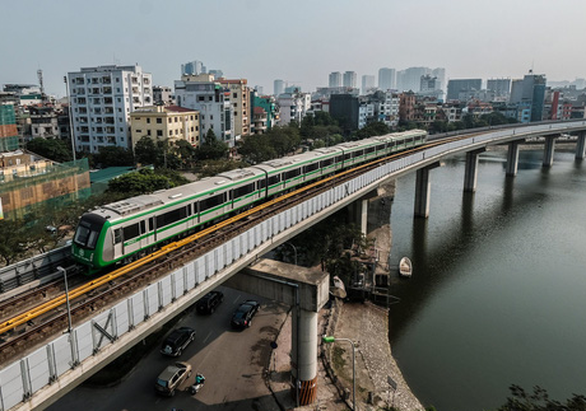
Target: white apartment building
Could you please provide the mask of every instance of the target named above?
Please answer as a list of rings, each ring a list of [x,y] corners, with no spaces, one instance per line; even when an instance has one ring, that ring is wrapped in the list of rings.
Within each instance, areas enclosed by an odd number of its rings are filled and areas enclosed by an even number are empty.
[[[296,92],[294,93],[283,93],[278,96],[277,101],[280,108],[280,116],[279,125],[288,125],[292,120],[296,121],[300,124],[303,118],[311,108],[311,93]]]
[[[379,109],[379,121],[383,122],[388,126],[394,128],[398,126],[399,118],[399,109],[400,99],[398,95],[390,92],[385,92],[385,100],[380,104]]]
[[[371,121],[375,118],[375,103],[363,101],[361,101],[359,105],[358,128],[361,129],[367,125]]]
[[[77,72],[68,72],[69,95],[71,103],[73,119],[73,132],[76,150],[95,153],[103,146],[117,146],[126,148],[130,147],[129,122],[130,113],[137,108],[153,104],[152,77],[151,73],[145,73],[139,65],[131,66],[120,66],[113,65],[83,68]]]
[[[229,100],[225,99],[224,88],[220,83],[215,81],[213,75],[209,74],[201,74],[199,75],[184,75],[181,80],[176,80],[174,84],[175,88],[175,97],[178,106],[197,110],[200,114],[200,128],[202,141],[209,129],[212,129],[218,140],[225,142],[231,147],[235,145],[234,118],[232,108]]]

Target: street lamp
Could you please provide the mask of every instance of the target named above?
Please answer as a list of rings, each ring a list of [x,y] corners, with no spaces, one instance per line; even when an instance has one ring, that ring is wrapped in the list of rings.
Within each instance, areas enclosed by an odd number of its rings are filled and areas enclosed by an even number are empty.
[[[65,285],[66,301],[67,312],[68,318],[68,333],[71,333],[72,325],[71,313],[69,297],[67,274],[66,270],[63,267],[59,266],[57,268],[58,271],[63,273]]]
[[[333,336],[328,336],[324,335],[321,340],[325,343],[333,343],[337,341],[344,341],[350,343],[352,346],[352,350],[353,372],[353,411],[357,411],[356,404],[356,389],[355,366],[355,345],[353,341],[347,338],[337,338]]]

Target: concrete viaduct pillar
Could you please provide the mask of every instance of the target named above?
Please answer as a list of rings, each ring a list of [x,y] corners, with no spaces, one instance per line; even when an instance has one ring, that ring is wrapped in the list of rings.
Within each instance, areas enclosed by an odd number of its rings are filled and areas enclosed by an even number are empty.
[[[506,168],[506,175],[512,177],[516,176],[518,168],[519,150],[519,141],[514,141],[509,144],[508,147],[507,159]]]
[[[361,198],[357,200],[348,206],[348,208],[351,218],[360,229],[365,237],[368,233],[368,212],[369,200],[378,196],[377,190],[373,190]]]
[[[486,148],[483,148],[468,152],[466,154],[465,174],[464,179],[464,192],[475,192],[476,190],[477,179],[478,159],[479,154],[486,151]]]
[[[553,161],[555,149],[555,142],[556,136],[548,136],[546,137],[545,138],[544,155],[543,162],[543,167],[550,167],[553,165]]]
[[[415,198],[414,215],[416,217],[427,218],[429,215],[430,191],[430,187],[429,172],[431,169],[439,167],[441,164],[437,162],[416,171],[416,177]]]
[[[317,393],[318,329],[318,312],[327,303],[329,296],[329,274],[316,270],[262,258],[259,262],[247,268],[229,279],[224,285],[249,293],[285,303],[294,307],[292,326],[291,375],[294,389],[292,395],[300,406],[311,404],[315,401]]]
[[[578,160],[582,160],[585,158],[586,152],[586,132],[580,132],[578,136],[576,148],[575,159]]]

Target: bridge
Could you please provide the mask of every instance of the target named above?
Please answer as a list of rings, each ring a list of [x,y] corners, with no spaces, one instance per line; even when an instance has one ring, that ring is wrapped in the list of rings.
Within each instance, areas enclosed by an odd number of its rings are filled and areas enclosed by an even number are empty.
[[[466,153],[466,167],[463,189],[470,192],[476,189],[478,155],[491,145],[508,144],[506,174],[512,176],[517,173],[519,145],[528,138],[545,137],[544,167],[552,166],[556,138],[563,134],[577,134],[576,158],[582,160],[586,153],[586,120],[512,126],[468,131],[451,135],[430,136],[431,146],[381,163],[349,181],[340,184],[259,223],[250,229],[209,251],[124,299],[98,313],[94,317],[74,326],[69,332],[56,336],[30,352],[23,353],[0,371],[0,410],[28,410],[45,408],[182,311],[210,290],[227,281],[237,273],[254,263],[261,256],[308,228],[348,205],[356,204],[362,228],[366,232],[367,197],[386,181],[411,172],[417,172],[414,216],[426,218],[429,214],[430,171],[440,165],[441,159],[458,154]],[[296,309],[297,340],[292,355],[297,368],[293,370],[295,385],[307,390],[301,397],[311,399],[317,371],[316,349],[318,342],[314,331],[317,326],[317,313],[327,299],[327,283],[322,276],[315,279],[269,278],[268,273],[247,272],[247,291],[275,297],[283,294]],[[238,284],[238,276],[231,281]],[[257,281],[258,287],[250,286]]]

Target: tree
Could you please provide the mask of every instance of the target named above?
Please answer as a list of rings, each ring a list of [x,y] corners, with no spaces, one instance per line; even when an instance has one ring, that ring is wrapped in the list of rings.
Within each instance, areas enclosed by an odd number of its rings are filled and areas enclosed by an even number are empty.
[[[144,168],[136,172],[133,172],[122,175],[111,180],[108,185],[108,192],[125,193],[127,197],[143,194],[151,193],[158,190],[171,188],[175,186],[175,183],[169,178],[164,175],[156,173],[152,169]]]
[[[565,404],[555,400],[551,400],[546,390],[538,386],[533,387],[533,393],[528,393],[521,387],[517,385],[510,385],[511,395],[503,406],[499,407],[497,411],[586,411],[586,396],[582,395],[573,394],[572,397],[566,400]]]
[[[134,148],[136,162],[142,165],[154,165],[157,163],[158,153],[155,143],[153,139],[147,136],[143,136],[136,144]]]
[[[94,160],[96,164],[100,164],[102,168],[110,167],[115,166],[132,166],[134,163],[134,157],[131,150],[122,147],[112,146],[104,146],[100,147],[98,155],[96,155]]]
[[[277,157],[276,151],[270,142],[270,138],[266,133],[261,135],[251,135],[244,137],[239,143],[238,148],[238,152],[248,163],[255,164],[269,160]]]
[[[209,129],[205,136],[204,140],[196,150],[195,156],[200,160],[212,160],[217,159],[226,158],[229,150],[229,148],[227,144],[217,139],[215,134],[213,130]]]
[[[370,123],[361,129],[354,133],[354,140],[359,140],[367,138],[374,136],[378,136],[383,135],[390,133],[390,130],[388,126],[382,122],[374,122]]]
[[[27,241],[26,230],[24,230],[24,221],[20,220],[0,220],[0,256],[4,261],[6,265],[12,264],[25,254],[27,250]]]
[[[181,169],[189,169],[194,167],[197,159],[196,156],[197,151],[188,141],[184,140],[177,140],[171,148],[173,153],[179,160]]]
[[[50,139],[36,138],[26,143],[26,149],[41,156],[57,162],[64,162],[71,161],[73,157],[72,155],[71,148],[65,141],[58,139]]]

